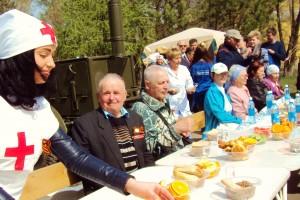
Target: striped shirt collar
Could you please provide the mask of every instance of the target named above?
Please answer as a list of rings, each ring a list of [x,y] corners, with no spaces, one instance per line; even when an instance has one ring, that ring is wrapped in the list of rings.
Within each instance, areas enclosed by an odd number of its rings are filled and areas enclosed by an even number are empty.
[[[129,114],[127,110],[123,107],[121,109],[121,116],[120,117],[126,116],[125,117],[129,118]],[[114,115],[108,112],[103,109],[102,109],[106,119],[110,118],[108,117],[112,117],[116,118]]]

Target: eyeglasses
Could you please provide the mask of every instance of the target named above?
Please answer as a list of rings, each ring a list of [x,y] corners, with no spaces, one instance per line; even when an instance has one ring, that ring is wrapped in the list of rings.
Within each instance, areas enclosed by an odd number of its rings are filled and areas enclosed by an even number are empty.
[[[187,45],[177,45],[180,47],[187,47]]]

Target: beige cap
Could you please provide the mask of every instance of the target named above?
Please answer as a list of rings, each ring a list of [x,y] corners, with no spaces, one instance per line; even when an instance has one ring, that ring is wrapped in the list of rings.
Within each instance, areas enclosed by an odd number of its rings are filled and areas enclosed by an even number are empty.
[[[231,37],[239,40],[243,40],[243,38],[238,30],[232,29],[228,30],[227,30],[225,34],[225,37]]]

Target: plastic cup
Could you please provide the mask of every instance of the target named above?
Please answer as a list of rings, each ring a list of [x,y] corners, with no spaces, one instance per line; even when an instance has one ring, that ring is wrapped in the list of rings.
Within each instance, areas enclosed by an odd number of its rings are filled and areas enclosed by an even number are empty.
[[[231,178],[236,176],[235,167],[233,166],[227,166],[229,167],[225,167],[225,171],[226,175],[227,178]]]

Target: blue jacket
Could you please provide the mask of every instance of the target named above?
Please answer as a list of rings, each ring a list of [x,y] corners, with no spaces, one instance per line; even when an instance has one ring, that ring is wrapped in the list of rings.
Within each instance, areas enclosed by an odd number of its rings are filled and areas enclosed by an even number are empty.
[[[206,117],[206,124],[205,131],[209,131],[214,128],[215,128],[221,123],[236,123],[240,124],[243,120],[240,118],[235,117],[233,114],[229,113],[224,110],[224,103],[225,105],[224,97],[222,93],[217,87],[215,84],[211,84],[211,86],[207,92],[205,98],[204,102],[204,106]],[[229,97],[230,96],[226,95],[229,101],[231,102]]]
[[[203,61],[196,62],[198,63],[193,64],[190,70],[191,76],[193,80],[193,82],[198,84],[198,86],[194,94],[193,95],[193,106],[198,105],[200,109],[203,109],[204,107],[204,101],[205,95],[212,83],[212,80],[210,76],[212,65],[213,67],[213,63],[211,63]]]

